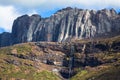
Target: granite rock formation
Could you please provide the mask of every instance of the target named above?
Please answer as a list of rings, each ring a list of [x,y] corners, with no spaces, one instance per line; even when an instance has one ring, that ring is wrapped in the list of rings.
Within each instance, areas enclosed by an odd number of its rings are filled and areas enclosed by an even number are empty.
[[[10,36],[5,36],[8,38],[1,37],[0,35],[0,46],[6,46],[12,44],[22,43],[27,42],[46,41],[60,42],[67,41],[71,39],[80,39],[93,38],[104,37],[108,37],[115,36],[120,34],[120,15],[116,13],[117,12],[113,9],[109,9],[111,10],[105,9],[96,11],[92,10],[85,10],[76,8],[72,8],[68,7],[58,11],[54,14],[47,18],[43,18],[40,16],[36,14],[32,15],[33,16],[24,15],[16,19],[13,24],[12,31],[9,35]],[[3,41],[7,41],[7,43],[5,42]],[[10,38],[8,37],[11,36]],[[6,39],[8,40],[3,40]]]

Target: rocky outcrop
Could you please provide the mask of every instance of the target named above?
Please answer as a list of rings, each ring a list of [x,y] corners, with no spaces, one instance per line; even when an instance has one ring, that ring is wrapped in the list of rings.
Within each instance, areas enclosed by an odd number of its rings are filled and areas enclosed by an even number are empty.
[[[12,31],[11,35],[12,33],[13,40],[13,44],[18,43],[22,43],[32,41],[33,35],[33,34],[35,31],[35,30],[37,27],[38,22],[42,19],[41,18],[39,15],[33,15],[29,17],[28,15],[24,15],[20,17],[15,20],[13,26]]]
[[[120,34],[120,15],[116,13],[117,12],[113,9],[109,10],[105,9],[96,11],[92,10],[85,10],[76,8],[72,8],[68,7],[61,10],[60,10],[51,16],[47,18],[42,18],[38,15],[31,15],[33,16],[24,15],[16,19],[14,22],[11,35],[12,35],[12,44],[28,42],[45,41],[49,41],[60,42],[67,41],[73,39],[79,39],[92,38],[105,37],[109,37],[113,36],[118,35]],[[3,46],[5,45],[0,45]],[[2,41],[4,41],[3,39]]]
[[[11,37],[11,33],[5,32],[1,34],[0,35],[0,47],[5,46],[11,45],[12,43]]]

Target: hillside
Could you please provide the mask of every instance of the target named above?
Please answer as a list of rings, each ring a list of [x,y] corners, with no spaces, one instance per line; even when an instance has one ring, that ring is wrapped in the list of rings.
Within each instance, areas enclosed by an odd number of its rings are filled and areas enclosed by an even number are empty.
[[[119,74],[120,72],[120,36],[118,36],[116,37],[103,39],[99,39],[89,40],[90,39],[82,40],[78,40],[70,42],[62,42],[64,43],[58,42],[34,42],[18,44],[12,46],[0,48],[0,79],[3,80],[61,80],[69,78],[69,68],[68,68],[71,55],[71,46],[75,47],[74,48],[72,58],[73,56],[73,59],[70,78],[72,79],[70,80],[120,80]]]

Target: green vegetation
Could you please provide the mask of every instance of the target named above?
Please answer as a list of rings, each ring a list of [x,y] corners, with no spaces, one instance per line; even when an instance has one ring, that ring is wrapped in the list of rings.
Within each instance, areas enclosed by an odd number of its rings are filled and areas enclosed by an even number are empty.
[[[80,72],[76,75],[74,77],[73,76],[71,80],[119,80],[120,78],[119,74],[120,70],[120,65],[119,67],[111,66],[112,67],[101,69],[102,70],[93,71],[95,70],[91,71],[86,71],[84,70]]]
[[[11,47],[7,47],[9,48],[1,48],[0,50],[0,54],[10,54],[11,52]]]
[[[58,78],[57,76],[58,75],[56,75],[51,72],[45,71],[41,71],[43,72],[35,73],[34,76],[34,80],[60,80],[59,76]]]
[[[120,75],[119,77],[120,69],[120,44],[119,46],[120,40],[120,36],[117,36],[117,37],[105,39],[98,39],[100,40],[96,39],[94,40],[93,43],[100,44],[107,47],[107,50],[102,52],[102,51],[99,53],[95,53],[94,56],[95,57],[99,60],[104,63],[104,64],[96,66],[97,67],[92,67],[86,68],[80,71],[74,76],[70,79],[73,80],[120,80]],[[114,48],[113,48],[115,44],[116,45],[118,46]],[[117,48],[116,50],[114,49]]]
[[[33,80],[60,80],[58,76],[53,73],[46,70],[47,71],[37,72],[37,69],[33,66],[31,65],[35,65],[33,64],[35,63],[29,60],[19,59],[12,56],[8,56],[6,55],[0,54],[0,78],[4,80],[5,80],[9,79],[7,80],[14,78],[14,79],[18,79]],[[15,60],[14,59],[19,63],[21,64],[17,65],[16,65],[12,63],[8,63],[4,61],[4,59],[8,59],[8,61],[11,57],[12,58],[11,61]]]
[[[40,67],[39,68],[35,66],[35,63],[39,63],[32,59],[31,60],[31,56],[41,56],[39,55],[44,53],[41,50],[41,54],[40,51],[41,49],[37,50],[35,45],[31,43],[26,43],[24,44],[20,44],[8,47],[0,48],[0,80],[13,80],[17,79],[32,80],[61,80],[58,75],[50,71],[50,69],[47,70],[48,66],[49,67],[54,65],[48,65],[50,66],[44,64],[44,68],[43,65],[43,63],[41,63],[38,65],[36,65]],[[101,44],[106,46],[110,49],[106,49],[106,51],[102,51],[98,53],[94,53],[94,55],[92,55],[92,57],[97,58],[97,60],[101,61],[103,64],[93,67],[87,66],[83,68],[84,67],[77,67],[76,70],[78,73],[70,79],[73,80],[120,80],[119,74],[120,72],[120,53],[118,48],[118,51],[115,49],[111,47],[114,43],[119,43],[120,41],[120,37],[116,37],[114,38],[107,39],[101,40],[94,40],[93,44],[94,43],[97,44]],[[75,56],[76,57],[80,59],[82,59],[83,54],[80,54],[76,53]],[[82,43],[86,43],[90,44],[88,39],[87,41],[83,41]],[[69,61],[69,56],[68,56],[64,59],[67,61]],[[91,55],[88,54],[87,57],[90,57]],[[120,48],[118,44],[117,47]],[[64,45],[68,45],[70,44],[66,44]],[[68,48],[70,47],[65,47]],[[78,41],[77,43],[79,43]],[[109,48],[108,46],[109,44]]]
[[[17,50],[18,54],[26,54],[32,51],[31,47],[32,48],[30,45],[19,45],[15,47]]]
[[[10,80],[14,79],[13,80],[17,79],[32,80],[60,80],[58,76],[51,72],[46,70],[47,71],[41,71],[39,72],[35,66],[34,67],[35,62],[31,60],[27,59],[23,59],[13,55],[14,54],[20,56],[18,55],[29,56],[30,53],[34,54],[32,52],[32,45],[28,43],[25,44],[20,44],[9,47],[5,47],[0,49],[0,80],[2,79],[3,80]]]
[[[108,54],[101,53],[99,53],[94,55],[96,56],[94,57],[98,57],[96,58],[100,60],[105,63],[102,65],[101,65],[94,67],[89,67],[89,68],[84,70],[84,69],[80,71],[74,76],[70,79],[73,80],[120,80],[120,75],[119,77],[120,69],[120,53],[109,53],[111,54],[107,53]]]
[[[78,74],[74,76],[71,80],[83,80],[82,77],[88,73],[87,70],[81,70]]]
[[[0,69],[0,78],[3,79],[8,79],[8,80],[13,78],[18,79],[33,80],[60,80],[58,76],[51,72],[47,71],[37,72],[33,67],[29,66],[24,66],[26,65],[22,66],[18,66],[20,67],[14,65],[8,64],[4,64],[4,66],[3,64],[4,68]]]

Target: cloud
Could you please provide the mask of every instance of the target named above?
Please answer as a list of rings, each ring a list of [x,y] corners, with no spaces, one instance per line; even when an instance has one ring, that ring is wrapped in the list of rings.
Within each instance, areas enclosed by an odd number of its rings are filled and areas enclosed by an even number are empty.
[[[51,1],[45,0],[10,0],[6,1],[4,0],[0,0],[0,4],[5,5],[12,5],[23,6],[29,8],[36,8],[37,7],[43,9],[50,9],[58,7],[59,7],[74,6],[72,7],[76,6],[74,7],[88,8],[89,9],[90,8],[97,9],[95,8],[99,9],[108,7],[119,8],[120,6],[120,0],[49,0]]]
[[[0,4],[3,5],[15,5],[27,7],[36,7],[36,6],[44,4],[44,3],[49,1],[45,0],[10,0],[6,1],[4,0],[0,0]]]
[[[34,14],[38,14],[39,13],[35,10],[31,10],[33,11],[29,11],[25,13],[30,16]]]
[[[12,24],[13,20],[19,16],[20,16],[20,14],[16,12],[15,8],[12,6],[0,6],[0,28],[2,28],[6,31],[11,31]]]
[[[31,11],[29,11],[25,13],[20,13],[15,7],[11,6],[0,6],[0,28],[3,29],[8,32],[11,32],[12,27],[13,23],[13,22],[17,17],[22,15],[25,14],[32,15],[33,14],[37,14],[37,12],[33,10]]]

